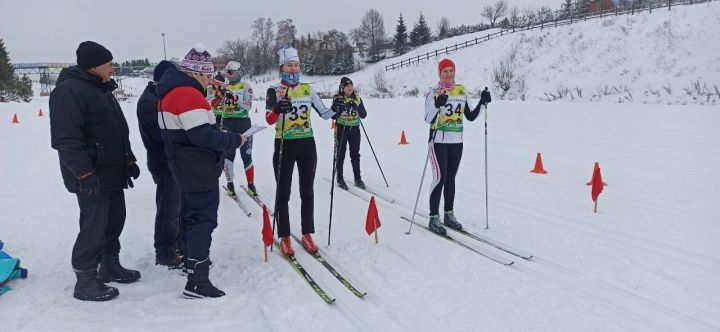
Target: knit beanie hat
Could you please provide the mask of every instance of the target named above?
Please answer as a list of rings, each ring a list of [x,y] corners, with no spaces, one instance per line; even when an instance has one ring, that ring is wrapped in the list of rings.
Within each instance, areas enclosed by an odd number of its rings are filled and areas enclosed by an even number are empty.
[[[86,41],[81,43],[80,43],[76,51],[77,60],[76,61],[79,67],[83,69],[88,69],[99,66],[108,62],[112,61],[113,57],[110,51],[103,46],[93,41]]]
[[[165,60],[163,60],[157,64],[153,71],[153,80],[154,82],[158,82],[161,78],[165,71],[170,68],[176,68],[175,64],[169,61]]]
[[[453,61],[449,59],[443,59],[439,62],[438,69],[438,73],[442,72],[442,70],[448,67],[456,68],[455,67],[455,65]]]
[[[291,47],[284,47],[280,49],[279,49],[277,53],[279,57],[279,66],[284,66],[282,65],[286,64],[291,61],[300,61],[297,50],[295,48]]]
[[[200,44],[196,44],[187,54],[182,61],[180,65],[181,70],[187,72],[195,72],[203,74],[212,74],[214,71],[214,66],[210,59],[211,56],[207,49],[204,45]]]

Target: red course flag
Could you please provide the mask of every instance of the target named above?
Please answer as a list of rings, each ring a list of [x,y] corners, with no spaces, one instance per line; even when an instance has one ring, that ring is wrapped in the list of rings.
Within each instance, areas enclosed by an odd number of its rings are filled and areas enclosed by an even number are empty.
[[[591,193],[593,202],[597,202],[597,200],[600,194],[603,190],[603,182],[601,176],[600,168],[596,168],[594,171],[592,179],[592,186]]]
[[[368,235],[370,235],[374,232],[381,226],[380,218],[379,217],[378,212],[375,201],[374,196],[372,196],[370,201],[368,210],[367,215],[365,229]]]
[[[263,242],[266,247],[271,246],[273,242],[274,236],[271,226],[269,212],[268,214],[267,207],[263,205],[263,219],[262,238]]]

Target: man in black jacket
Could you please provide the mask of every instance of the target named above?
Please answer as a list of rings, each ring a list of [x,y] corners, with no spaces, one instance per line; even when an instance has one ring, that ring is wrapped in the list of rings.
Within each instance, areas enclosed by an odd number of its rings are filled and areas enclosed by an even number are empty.
[[[170,171],[164,151],[164,144],[161,137],[158,121],[158,108],[157,83],[167,69],[177,67],[170,61],[161,61],[155,68],[153,74],[153,81],[149,82],[138,101],[137,108],[138,123],[142,140],[147,152],[147,165],[156,186],[156,208],[154,242],[156,258],[156,264],[167,266],[171,268],[180,268],[182,264],[182,257],[177,254],[182,252],[182,240],[179,232],[180,190]]]
[[[124,226],[126,211],[123,189],[134,186],[130,177],[136,179],[140,172],[130,146],[128,126],[121,109],[112,92],[117,86],[112,77],[114,70],[112,64],[112,54],[104,47],[94,42],[87,41],[80,44],[76,52],[78,65],[62,69],[50,98],[51,147],[58,151],[62,177],[67,190],[76,194],[80,210],[80,229],[72,253],[72,265],[78,278],[74,290],[74,297],[81,300],[102,301],[116,297],[119,293],[116,288],[104,285],[108,282],[130,283],[140,279],[140,272],[126,269],[120,265],[118,256],[120,249],[119,237]]]

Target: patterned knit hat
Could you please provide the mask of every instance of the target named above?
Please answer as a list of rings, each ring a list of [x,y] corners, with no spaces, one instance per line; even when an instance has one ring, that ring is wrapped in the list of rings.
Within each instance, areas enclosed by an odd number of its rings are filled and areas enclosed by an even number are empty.
[[[279,58],[279,66],[284,66],[282,65],[286,64],[291,61],[300,61],[297,50],[295,48],[291,47],[284,47],[280,49],[277,51]]]
[[[204,45],[200,44],[196,44],[188,53],[181,62],[180,67],[182,71],[189,72],[196,72],[204,74],[212,74],[214,71],[214,65],[210,60],[211,56],[207,49]]]

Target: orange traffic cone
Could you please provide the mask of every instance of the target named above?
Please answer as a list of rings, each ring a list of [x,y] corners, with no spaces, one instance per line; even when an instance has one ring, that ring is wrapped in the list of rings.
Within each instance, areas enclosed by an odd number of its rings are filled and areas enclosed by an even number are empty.
[[[530,172],[538,174],[547,174],[547,171],[544,170],[542,160],[541,153],[537,153],[536,161],[535,164],[534,169],[530,171]]]
[[[20,123],[19,122],[16,114],[14,114],[12,119],[11,123],[16,124]]]
[[[410,143],[406,140],[406,136],[404,131],[403,129],[401,136],[400,142],[397,144],[402,145],[406,145]]]
[[[599,169],[599,163],[597,162],[595,162],[594,170],[593,173],[593,177],[595,173],[595,170]],[[586,183],[587,186],[591,186],[593,181],[593,178],[591,178],[590,182]],[[607,183],[603,181],[602,184],[603,186],[607,186]]]
[[[42,109],[40,109],[38,115],[39,117],[43,117],[44,115],[42,111]]]
[[[332,120],[331,125],[331,129],[335,129],[336,127],[335,120]]]

